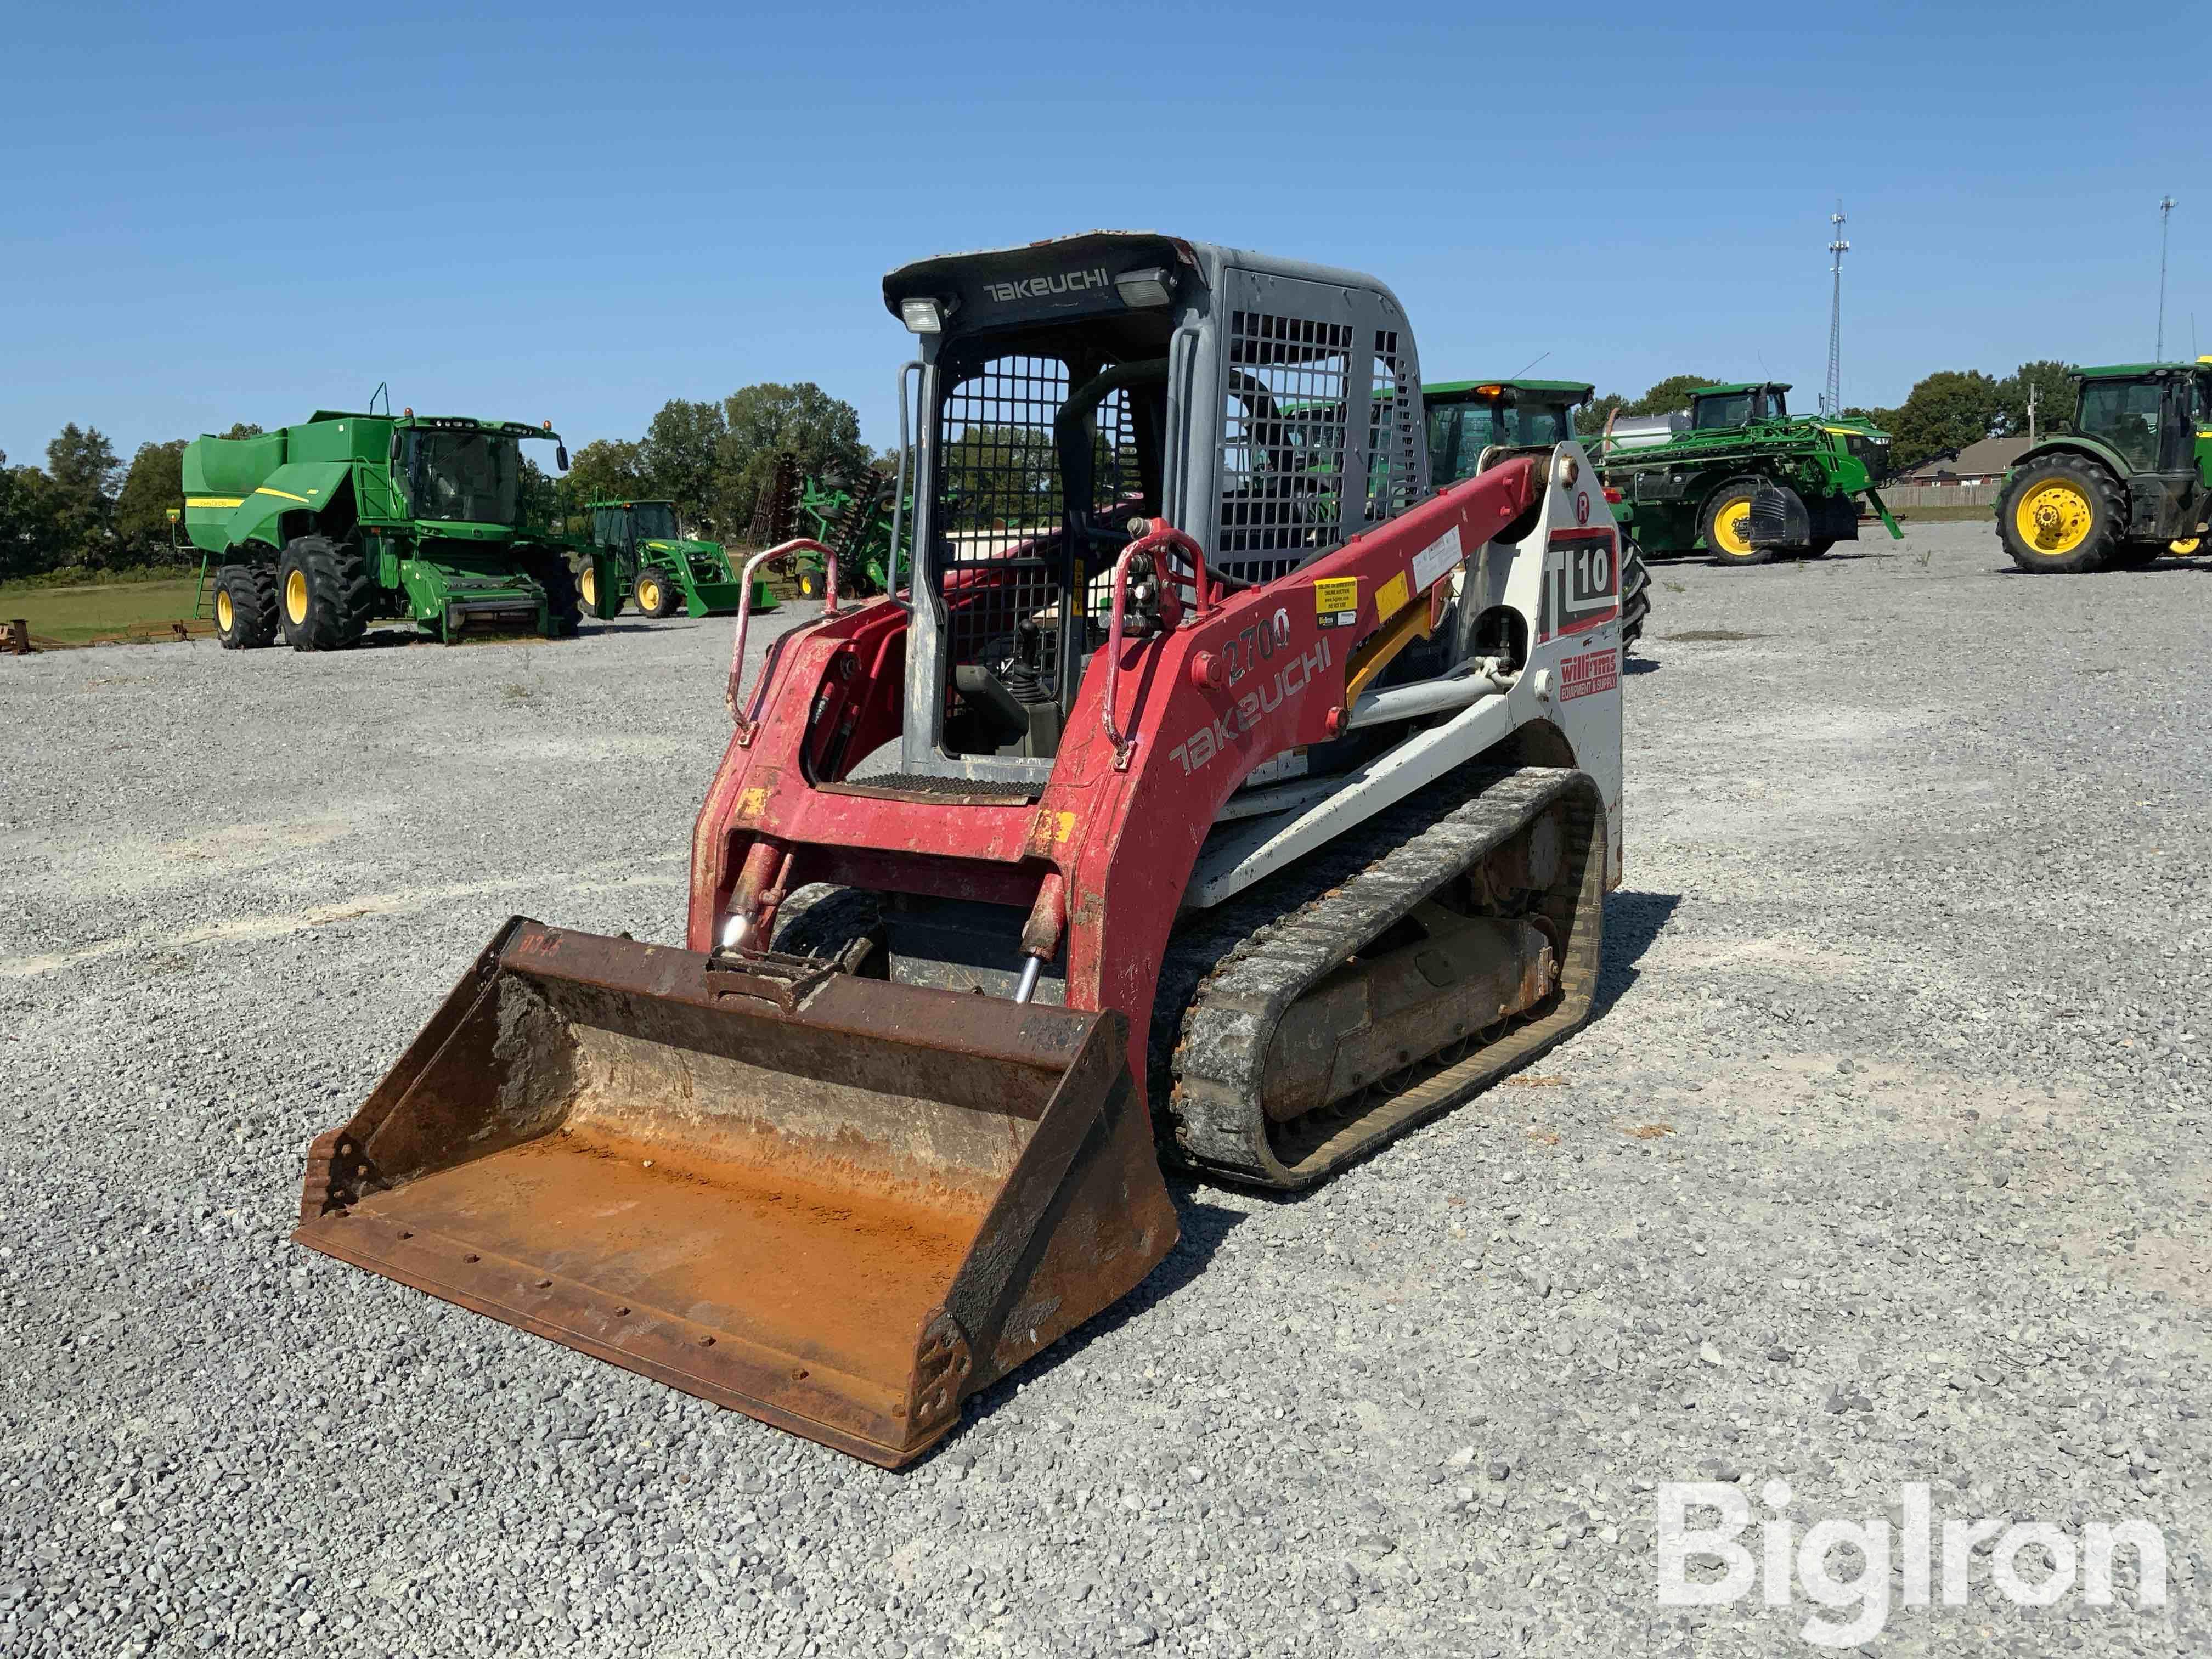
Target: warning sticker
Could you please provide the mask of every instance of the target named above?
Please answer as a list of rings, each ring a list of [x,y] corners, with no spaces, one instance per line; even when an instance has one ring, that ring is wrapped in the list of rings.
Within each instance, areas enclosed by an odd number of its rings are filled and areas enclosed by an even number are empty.
[[[1352,626],[1357,623],[1359,607],[1358,578],[1316,579],[1314,586],[1318,625],[1324,628]]]
[[[1414,587],[1425,592],[1462,561],[1462,549],[1458,526],[1455,526],[1413,557],[1412,568]]]
[[[1378,623],[1388,619],[1408,602],[1410,596],[1407,577],[1403,572],[1393,576],[1376,590],[1376,599]]]
[[[1609,649],[1565,659],[1561,665],[1559,699],[1563,702],[1584,696],[1615,690],[1618,684],[1619,652]]]

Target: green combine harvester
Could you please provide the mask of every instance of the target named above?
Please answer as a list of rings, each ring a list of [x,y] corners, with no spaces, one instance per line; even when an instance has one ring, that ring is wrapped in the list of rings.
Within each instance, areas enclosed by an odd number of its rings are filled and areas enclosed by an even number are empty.
[[[1613,417],[1591,452],[1616,519],[1650,557],[1705,551],[1723,565],[1760,565],[1780,555],[1821,557],[1839,540],[1856,539],[1862,500],[1897,539],[1903,534],[1876,492],[1887,477],[1890,436],[1861,420],[1790,416],[1784,382],[1717,384],[1692,389],[1687,414]]]
[[[2087,368],[2072,371],[2077,401],[2069,429],[2054,433],[2028,450],[2008,471],[1996,509],[1997,531],[2008,553],[2023,571],[2065,574],[2146,565],[2164,554],[2187,556],[2197,553],[2212,522],[2212,356],[2190,362],[2143,363]]]
[[[672,501],[594,501],[589,503],[591,550],[578,558],[578,575],[584,605],[596,616],[609,619],[619,613],[627,595],[647,617],[663,618],[681,609],[695,619],[738,611],[743,585],[728,554],[720,544],[682,537]],[[752,608],[755,612],[775,610],[777,604],[763,578],[754,578]]]
[[[1576,440],[1575,412],[1595,395],[1591,383],[1516,378],[1429,383],[1422,385],[1432,483],[1439,489],[1475,475],[1490,465],[1519,453],[1548,451],[1558,443]],[[1651,607],[1650,577],[1626,522],[1616,507],[1613,513],[1622,530],[1621,632],[1624,648],[1633,644],[1644,629]]]
[[[259,648],[282,639],[297,651],[338,649],[354,643],[376,619],[408,619],[448,644],[471,631],[532,632],[548,638],[574,635],[580,618],[580,599],[566,544],[541,522],[526,485],[521,446],[526,440],[551,442],[562,471],[568,457],[550,424],[380,413],[319,410],[304,422],[247,439],[203,436],[186,446],[182,462],[185,531],[203,556],[195,614],[211,617],[224,649]]]

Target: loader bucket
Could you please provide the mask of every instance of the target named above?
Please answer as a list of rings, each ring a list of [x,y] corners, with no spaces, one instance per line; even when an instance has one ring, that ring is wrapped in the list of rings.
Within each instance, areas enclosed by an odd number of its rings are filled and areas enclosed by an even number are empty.
[[[295,1239],[307,1246],[887,1468],[907,1464],[957,1425],[962,1401],[1136,1287],[1176,1240],[1176,1221],[1152,1152],[1148,1112],[1128,1071],[1124,1018],[860,979],[810,958],[726,958],[514,921],[507,924],[353,1119],[313,1142]]]

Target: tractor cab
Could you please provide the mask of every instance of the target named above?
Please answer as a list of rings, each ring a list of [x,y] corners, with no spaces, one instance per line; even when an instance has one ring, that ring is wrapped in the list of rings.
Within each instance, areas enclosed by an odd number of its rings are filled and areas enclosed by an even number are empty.
[[[594,546],[631,556],[641,543],[655,540],[673,541],[680,538],[673,504],[667,501],[599,501],[589,503],[592,522],[592,539]]]
[[[1723,430],[1743,427],[1756,420],[1779,420],[1788,418],[1787,397],[1788,383],[1722,383],[1691,390],[1691,430],[1697,431]]]
[[[2077,370],[2077,400],[2073,428],[2075,434],[2107,445],[2125,464],[2129,473],[2198,473],[2199,433],[2212,425],[2212,361],[2202,359],[2194,363],[2118,365]]]
[[[1547,449],[1575,438],[1574,411],[1590,399],[1595,388],[1589,383],[1522,380],[1440,382],[1423,387],[1431,479],[1439,487],[1476,475],[1486,453],[1495,448],[1511,453]]]

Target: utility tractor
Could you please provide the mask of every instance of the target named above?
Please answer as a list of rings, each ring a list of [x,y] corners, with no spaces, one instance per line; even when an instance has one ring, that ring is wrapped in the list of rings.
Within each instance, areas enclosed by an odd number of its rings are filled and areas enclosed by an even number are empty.
[[[591,550],[578,560],[578,580],[586,609],[608,619],[619,614],[625,595],[633,599],[641,614],[659,620],[680,610],[695,618],[737,611],[742,587],[722,544],[681,536],[672,501],[626,500],[589,502]],[[756,613],[777,608],[764,580],[753,579],[750,606]]]
[[[1648,556],[1671,556],[1703,550],[1718,564],[1756,566],[1781,555],[1821,557],[1839,540],[1856,539],[1862,501],[1896,539],[1903,534],[1876,492],[1888,473],[1889,435],[1860,420],[1790,416],[1787,383],[1722,383],[1692,389],[1688,411],[1662,416],[1613,416],[1596,449],[1596,460],[1617,519]]]
[[[2053,434],[2025,453],[2008,471],[1996,509],[1998,533],[2007,551],[2021,569],[2039,573],[2076,573],[2106,568],[2138,568],[2167,553],[2183,556],[2197,552],[2212,518],[2212,356],[2192,362],[2089,367],[2072,372],[2077,400],[2070,430]]]
[[[568,454],[550,424],[392,414],[319,410],[305,422],[242,440],[204,436],[186,446],[182,462],[185,530],[204,556],[195,611],[211,615],[224,649],[258,648],[282,640],[300,652],[349,646],[378,618],[407,619],[449,644],[472,629],[572,636],[580,623],[579,597],[567,550],[545,526],[527,484],[521,447],[528,440],[551,442],[562,471]]]
[[[1576,437],[1575,411],[1592,398],[1595,389],[1591,383],[1521,379],[1431,382],[1422,386],[1433,486],[1443,489],[1515,456],[1548,450]],[[1636,544],[1624,529],[1621,544],[1621,635],[1625,650],[1642,635],[1651,608],[1650,576]],[[1618,503],[1619,492],[1607,492],[1607,501]]]
[[[357,1114],[313,1143],[296,1237],[313,1248],[887,1467],[908,1463],[957,1426],[963,1401],[1137,1287],[1177,1239],[1161,1163],[1278,1192],[1305,1188],[1542,1054],[1590,1018],[1606,895],[1620,874],[1620,540],[1580,446],[1566,436],[1432,492],[1413,332],[1393,294],[1370,276],[1155,234],[1106,232],[905,265],[883,288],[920,349],[905,374],[915,562],[904,592],[854,606],[830,582],[821,617],[781,634],[749,685],[741,610],[726,690],[733,725],[693,834],[689,920],[681,947],[508,921]],[[1286,408],[1333,404],[1370,413],[1297,443]]]

